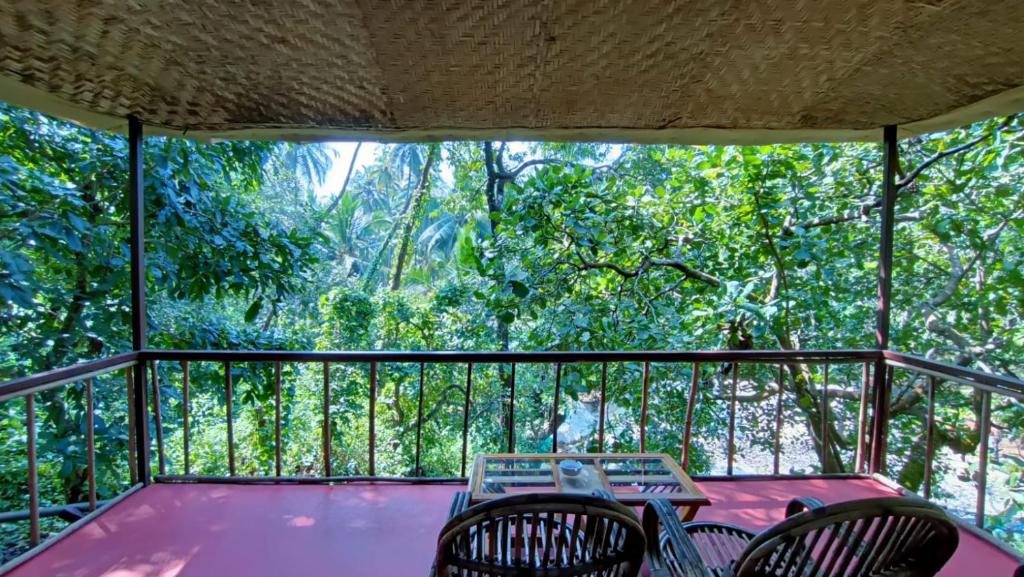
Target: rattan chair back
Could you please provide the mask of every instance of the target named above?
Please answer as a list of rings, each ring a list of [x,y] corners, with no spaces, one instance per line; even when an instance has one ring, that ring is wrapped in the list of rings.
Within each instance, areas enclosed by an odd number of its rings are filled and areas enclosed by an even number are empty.
[[[502,577],[506,576],[587,577],[631,577],[637,575],[642,563],[645,539],[641,525],[633,511],[620,503],[597,496],[535,493],[498,498],[469,508],[450,519],[440,533],[436,561],[436,575],[444,577]]]
[[[927,577],[935,575],[954,553],[960,540],[956,524],[940,507],[922,500],[894,497],[857,500],[817,508],[794,515],[753,538],[733,566],[736,577],[805,576],[850,577],[854,576]]]

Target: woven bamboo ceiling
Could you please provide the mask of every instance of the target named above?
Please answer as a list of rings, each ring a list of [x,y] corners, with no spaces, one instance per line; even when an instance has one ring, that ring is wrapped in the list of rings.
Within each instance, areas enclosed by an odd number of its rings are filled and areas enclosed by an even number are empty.
[[[135,114],[155,133],[217,138],[432,140],[437,139],[523,139],[706,143],[731,143],[878,139],[881,125],[899,124],[903,136],[949,128],[986,117],[1024,110],[1024,0],[735,0],[485,0],[0,0],[0,99],[102,129],[124,130],[126,115]]]

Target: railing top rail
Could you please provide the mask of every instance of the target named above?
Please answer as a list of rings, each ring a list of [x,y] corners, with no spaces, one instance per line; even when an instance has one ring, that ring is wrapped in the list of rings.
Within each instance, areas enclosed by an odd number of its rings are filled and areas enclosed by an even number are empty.
[[[49,389],[68,383],[82,380],[128,366],[136,364],[140,355],[136,352],[128,352],[97,360],[82,362],[60,368],[10,380],[0,384],[0,401],[6,400]]]
[[[629,362],[734,362],[756,363],[819,362],[855,362],[877,360],[878,350],[827,350],[661,351],[400,351],[242,351],[220,350],[151,350],[140,351],[140,360],[153,360],[233,362],[380,362],[409,363],[552,363]]]
[[[634,362],[689,362],[792,363],[859,362],[877,360],[880,354],[888,365],[916,371],[950,381],[1024,399],[1024,381],[1012,377],[994,374],[895,351],[849,350],[639,351],[270,351],[200,350],[145,350],[138,352],[128,352],[97,360],[84,362],[0,383],[0,401],[11,399],[101,374],[148,360],[230,362],[376,362],[399,363],[567,363]]]
[[[892,351],[882,351],[886,364],[895,367],[910,370],[937,377],[941,379],[1013,397],[1024,400],[1024,381],[1012,377],[990,373],[933,360],[918,356]]]

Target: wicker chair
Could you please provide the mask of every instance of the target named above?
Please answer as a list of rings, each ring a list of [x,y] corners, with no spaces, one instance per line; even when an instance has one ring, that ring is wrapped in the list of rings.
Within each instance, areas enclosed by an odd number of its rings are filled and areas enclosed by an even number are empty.
[[[458,493],[453,501],[450,519],[440,532],[433,574],[442,577],[502,577],[506,576],[585,577],[632,577],[638,574],[646,545],[643,529],[633,510],[604,496],[557,494],[524,494],[498,498],[470,507],[468,493]]]
[[[785,520],[758,534],[731,525],[705,522],[682,523],[670,504],[663,500],[650,501],[644,509],[643,522],[648,542],[648,560],[652,577],[872,577],[929,577],[935,575],[954,553],[959,541],[958,528],[942,508],[912,496],[857,500],[827,506],[816,499],[794,499],[787,508]]]

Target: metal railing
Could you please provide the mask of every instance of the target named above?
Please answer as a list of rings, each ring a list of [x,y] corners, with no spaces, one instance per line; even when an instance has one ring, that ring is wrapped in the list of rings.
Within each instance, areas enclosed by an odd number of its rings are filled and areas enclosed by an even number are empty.
[[[786,384],[792,380],[785,373],[797,365],[820,366],[819,448],[828,452],[833,396],[830,380],[837,365],[862,365],[860,396],[855,417],[856,438],[852,469],[856,473],[879,473],[864,470],[869,449],[885,439],[872,439],[872,368],[885,367],[889,378],[895,369],[917,372],[929,376],[924,495],[931,498],[935,449],[935,390],[946,381],[970,386],[982,391],[980,474],[978,486],[978,524],[984,524],[985,484],[992,393],[1024,400],[1024,382],[899,353],[868,350],[808,351],[731,351],[527,352],[324,352],[144,350],[37,374],[0,384],[0,402],[23,398],[26,404],[28,511],[0,514],[0,522],[29,519],[31,544],[39,543],[40,517],[68,514],[68,507],[40,507],[36,442],[35,397],[38,393],[73,383],[84,385],[86,394],[88,504],[84,507],[94,515],[103,503],[97,499],[93,394],[94,378],[124,370],[128,420],[128,463],[132,491],[147,481],[149,475],[141,475],[134,463],[146,463],[146,471],[156,466],[160,482],[264,482],[321,483],[362,481],[447,482],[464,480],[469,459],[470,419],[474,387],[474,367],[487,364],[503,365],[508,369],[506,429],[502,433],[503,448],[516,452],[516,421],[517,368],[526,365],[549,365],[555,370],[550,401],[552,451],[558,451],[563,373],[569,365],[589,365],[600,369],[596,450],[604,453],[609,401],[609,366],[624,363],[640,363],[638,439],[641,452],[650,449],[648,435],[651,398],[652,365],[690,365],[691,375],[686,401],[679,458],[685,469],[691,464],[695,414],[701,396],[702,368],[714,364],[728,385],[727,407],[726,475],[735,475],[739,379],[750,366],[769,366],[778,371],[772,409],[771,471],[758,476],[780,477]],[[282,363],[320,364],[323,369],[320,441],[323,474],[308,476],[284,476],[282,451]],[[273,476],[238,476],[234,425],[232,364],[256,363],[273,365]],[[389,477],[377,474],[377,412],[380,365],[418,364],[413,476]],[[465,366],[461,419],[459,477],[427,477],[422,475],[425,374],[431,365]],[[333,475],[331,455],[331,368],[339,365],[368,367],[367,392],[368,417],[366,475],[350,476]],[[212,363],[221,365],[225,406],[228,475],[194,475],[190,443],[192,378],[192,363]],[[157,363],[175,362],[181,369],[181,438],[183,475],[168,475],[165,454],[165,432]],[[152,431],[156,463],[150,461],[150,438],[139,442],[137,430]],[[141,389],[148,389],[145,411],[139,415],[135,397]],[[146,388],[132,382],[140,373]]]
[[[95,514],[104,503],[97,499],[94,387],[95,378],[123,370],[125,375],[127,410],[130,421],[133,417],[131,401],[133,388],[133,369],[138,363],[138,354],[133,352],[117,355],[101,360],[82,363],[17,379],[0,384],[0,402],[23,398],[25,403],[26,463],[26,482],[28,490],[29,507],[27,511],[20,511],[0,513],[0,522],[29,520],[29,541],[33,547],[40,543],[40,518],[51,516],[74,517],[83,509]],[[42,392],[65,386],[71,384],[84,384],[86,452],[87,502],[56,507],[40,508],[40,492],[38,474],[36,396]],[[137,483],[137,471],[132,465],[135,461],[129,456],[132,486]],[[134,456],[135,447],[131,442],[128,447]]]
[[[888,368],[887,378],[891,383],[895,370],[902,370],[927,377],[927,385],[925,423],[925,449],[923,479],[921,489],[924,498],[931,500],[934,486],[934,462],[936,450],[936,395],[945,384],[966,385],[980,394],[980,409],[978,417],[978,465],[976,483],[975,527],[985,529],[990,443],[990,435],[992,427],[992,394],[1020,401],[1024,400],[1024,382],[1016,379],[891,351],[883,351],[883,357]]]

